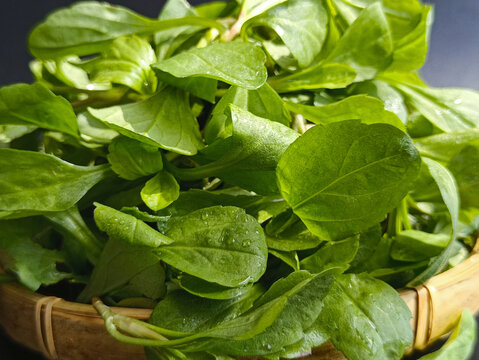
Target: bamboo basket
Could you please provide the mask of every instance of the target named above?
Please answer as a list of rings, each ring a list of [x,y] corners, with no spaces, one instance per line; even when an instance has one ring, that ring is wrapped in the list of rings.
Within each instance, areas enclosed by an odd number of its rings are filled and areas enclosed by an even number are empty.
[[[146,359],[142,348],[117,342],[105,330],[102,319],[91,305],[69,302],[57,297],[49,297],[34,293],[17,284],[0,285],[0,324],[8,335],[15,341],[32,350],[40,352],[48,359],[75,360],[142,360]],[[479,246],[476,246],[470,257],[459,265],[430,279],[426,284],[410,289],[401,289],[399,293],[410,309],[413,316],[411,323],[415,337],[411,350],[422,350],[451,330],[466,307],[476,314],[479,310]],[[337,360],[345,358],[330,342],[318,348],[313,350],[312,354],[302,358],[304,360]],[[147,320],[152,310],[125,308],[112,308],[115,312],[142,320]]]

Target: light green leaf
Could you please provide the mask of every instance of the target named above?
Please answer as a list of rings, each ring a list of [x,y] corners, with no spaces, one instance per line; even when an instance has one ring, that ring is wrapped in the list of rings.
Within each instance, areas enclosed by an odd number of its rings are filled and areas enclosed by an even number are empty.
[[[407,72],[416,70],[422,67],[426,59],[430,30],[433,20],[433,12],[431,6],[424,6],[421,13],[419,22],[415,28],[404,36],[394,43],[393,63],[388,67],[388,71],[398,71]]]
[[[127,243],[132,246],[142,246],[154,248],[167,244],[172,243],[171,239],[150,227],[142,221],[133,216],[103,205],[96,203],[96,208],[94,214],[95,221],[99,229],[107,233],[110,239]]]
[[[178,198],[180,188],[175,178],[168,171],[162,171],[146,182],[141,191],[141,197],[144,202],[151,210],[158,211],[168,206]]]
[[[470,146],[465,148],[457,155],[452,159],[448,166],[453,175],[457,181],[457,183],[461,201],[461,206],[464,208],[479,208],[479,150],[479,146]]]
[[[154,20],[141,16],[126,8],[93,1],[84,1],[75,4],[70,7],[58,10],[49,15],[44,22],[35,27],[30,35],[28,42],[29,48],[34,56],[41,59],[48,59],[57,58],[67,55],[75,55],[79,56],[93,54],[104,50],[115,39],[124,35],[149,35],[159,31],[189,24],[204,27],[216,27],[221,29],[222,25],[213,20],[196,17],[186,17],[179,20],[174,19],[168,20]]]
[[[415,145],[423,156],[425,156],[441,162],[449,162],[465,148],[468,146],[479,146],[479,129],[469,129],[467,130],[456,131],[423,137],[415,140]]]
[[[165,235],[173,240],[172,244],[160,247],[155,251],[158,257],[170,265],[182,271],[207,281],[230,287],[240,286],[257,281],[266,269],[267,249],[263,231],[259,223],[251,216],[246,214],[241,208],[216,206],[209,208],[198,210],[184,216],[171,218],[166,227]]]
[[[323,126],[315,126],[298,139],[285,151],[278,164],[277,173],[279,187],[284,198],[312,232],[323,239],[341,239],[361,231],[383,220],[387,212],[396,206],[399,201],[406,195],[419,171],[420,163],[419,155],[408,136],[397,128],[387,124],[379,124],[365,125],[356,120],[333,123]]]
[[[150,66],[158,60],[149,42],[142,38],[134,36],[126,36],[115,39],[102,55],[83,64],[82,67],[88,71],[93,81],[102,82],[108,82],[125,85],[141,93],[147,94],[152,93],[156,90],[157,82],[156,76]]]
[[[396,114],[404,124],[408,119],[408,111],[404,103],[404,100],[400,93],[386,82],[379,80],[373,80],[356,84],[352,90],[354,94],[366,94],[370,96],[378,98],[383,101],[385,109]]]
[[[394,260],[412,262],[416,262],[426,260],[438,255],[445,249],[451,240],[451,236],[448,234],[432,234],[416,230],[404,230],[395,237],[392,247],[390,255]]]
[[[10,143],[14,140],[30,133],[36,130],[38,128],[34,126],[14,125],[0,125],[0,147],[6,147],[5,145]]]
[[[340,121],[354,119],[358,119],[365,124],[384,123],[392,125],[404,131],[406,130],[404,125],[398,117],[392,112],[385,110],[384,104],[381,100],[365,95],[354,95],[337,102],[322,106],[312,106],[295,103],[287,102],[286,106],[289,110],[302,115],[308,120],[317,124],[327,124]]]
[[[180,90],[167,87],[151,97],[141,102],[98,109],[89,108],[90,114],[123,135],[157,147],[187,155],[194,155],[202,145],[198,124],[190,108],[187,94]]]
[[[439,163],[431,159],[425,157],[423,160],[424,165],[426,166],[430,174],[438,186],[442,199],[446,206],[450,216],[452,228],[451,230],[450,239],[447,246],[441,254],[435,258],[428,268],[409,282],[408,286],[416,286],[423,283],[446,267],[450,257],[453,255],[454,246],[453,245],[458,232],[460,203],[460,198],[455,178],[449,170]]]
[[[83,112],[78,114],[77,119],[80,135],[83,140],[90,143],[105,144],[109,144],[115,137],[120,136],[118,132],[110,128],[87,112]]]
[[[474,346],[476,342],[477,328],[476,320],[473,314],[468,310],[464,310],[457,326],[452,334],[444,345],[438,350],[420,358],[420,360],[448,360],[452,359],[457,360],[469,360],[474,352]]]
[[[328,26],[328,13],[322,1],[310,0],[291,0],[273,7],[246,22],[242,28],[242,32],[254,32],[256,27],[268,27],[275,31],[297,60],[300,67],[307,67],[312,63],[316,55],[318,55],[324,43]]]
[[[63,161],[53,156],[42,153],[9,149],[0,149],[0,200],[0,217],[23,217],[50,211],[60,211],[68,209],[77,203],[89,189],[102,180],[112,174],[109,166],[105,165],[86,167],[77,166]]]
[[[248,90],[240,87],[232,86],[222,97],[213,110],[211,119],[205,129],[205,138],[208,144],[212,144],[217,138],[224,138],[230,135],[226,129],[228,116],[224,112],[228,110],[229,105],[233,104],[259,117],[280,123],[284,125],[289,126],[291,120],[291,116],[285,106],[284,102],[280,97],[267,83],[256,90]]]
[[[162,155],[158,148],[123,136],[120,136],[115,138],[109,146],[109,153],[107,157],[113,171],[123,178],[128,180],[132,180],[156,173],[163,169]]]
[[[218,284],[209,282],[193,276],[187,274],[183,274],[176,279],[179,286],[191,294],[204,298],[220,300],[225,300],[235,298],[244,294],[250,291],[252,284],[240,287],[228,287],[222,286]]]
[[[393,50],[392,38],[390,29],[386,18],[380,3],[375,2],[360,13],[358,17],[345,32],[325,61],[329,63],[334,62],[351,66],[358,73],[354,81],[357,82],[374,78],[378,72],[384,69],[391,63]]]
[[[354,82],[357,75],[355,69],[348,65],[336,63],[320,63],[320,64],[313,66],[286,76],[271,77],[268,82],[277,92],[282,93],[301,90],[317,89],[326,88],[330,89],[343,88]]]
[[[63,132],[76,137],[78,136],[78,128],[76,118],[71,105],[67,100],[60,96],[55,95],[41,84],[37,83],[30,85],[21,83],[2,87],[0,90],[0,125],[9,124],[35,126],[57,131]]]
[[[467,129],[476,128],[479,126],[479,92],[471,90],[456,88],[429,88],[413,85],[397,84],[396,86],[403,94],[409,106],[414,108],[431,122],[435,126],[445,132],[460,131]]]
[[[231,42],[215,43],[203,48],[193,48],[183,52],[168,59],[158,62],[152,66],[157,72],[166,72],[178,78],[195,77],[204,77],[219,80],[248,89],[256,89],[263,85],[267,77],[267,72],[264,65],[266,58],[261,48],[253,44],[239,41]]]
[[[324,302],[324,308],[319,317],[316,324],[331,336],[331,340],[335,347],[340,350],[348,359],[355,360],[372,359],[370,360],[401,359],[407,346],[412,345],[413,335],[410,323],[411,314],[407,306],[396,291],[388,285],[365,274],[357,275],[338,275]]]

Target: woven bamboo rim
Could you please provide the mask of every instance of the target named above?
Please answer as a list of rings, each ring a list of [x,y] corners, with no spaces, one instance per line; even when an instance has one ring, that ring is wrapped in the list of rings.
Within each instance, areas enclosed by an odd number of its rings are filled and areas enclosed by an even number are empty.
[[[146,359],[142,348],[117,342],[105,330],[102,319],[91,305],[70,302],[56,297],[49,297],[34,293],[17,284],[5,284],[0,286],[0,324],[10,337],[29,349],[40,352],[48,359],[75,360],[142,360]],[[479,312],[479,243],[469,258],[457,266],[432,278],[425,284],[412,289],[401,289],[399,293],[410,309],[413,315],[411,322],[415,337],[412,349],[423,349],[450,331],[466,307],[474,313]],[[302,360],[335,360],[344,359],[343,355],[333,347],[330,342],[312,351],[314,352]],[[152,312],[147,309],[113,308],[115,312],[142,320],[147,320]]]

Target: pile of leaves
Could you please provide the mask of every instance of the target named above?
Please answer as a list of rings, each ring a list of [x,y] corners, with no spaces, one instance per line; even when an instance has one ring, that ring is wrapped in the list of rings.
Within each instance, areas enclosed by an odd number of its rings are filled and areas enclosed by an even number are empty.
[[[146,346],[149,359],[230,359],[240,356],[262,356],[268,359],[295,358],[330,340],[348,359],[399,359],[413,340],[409,310],[394,288],[414,286],[461,262],[472,251],[479,222],[479,92],[455,88],[438,89],[427,86],[416,72],[425,62],[433,9],[415,0],[250,0],[209,3],[192,8],[183,0],[168,0],[157,19],[146,18],[127,9],[98,2],[81,2],[52,13],[32,31],[28,44],[35,59],[30,66],[36,80],[33,84],[15,84],[0,88],[0,259],[6,273],[1,280],[16,279],[33,291],[60,282],[71,285],[78,302],[92,302],[106,320],[107,331],[123,342]],[[468,357],[474,337],[474,320],[468,312],[453,338],[444,349],[446,358]],[[155,308],[148,324],[113,314],[108,305]]]

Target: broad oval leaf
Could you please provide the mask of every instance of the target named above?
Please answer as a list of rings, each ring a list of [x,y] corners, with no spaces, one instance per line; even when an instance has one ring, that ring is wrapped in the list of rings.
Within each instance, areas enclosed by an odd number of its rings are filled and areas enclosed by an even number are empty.
[[[322,126],[318,125],[309,130],[286,150],[278,164],[277,170],[278,184],[284,198],[312,232],[324,239],[341,239],[366,229],[383,219],[388,211],[395,207],[400,200],[406,195],[419,171],[420,165],[420,158],[409,137],[397,128],[387,124],[378,124],[366,125],[352,119]]]
[[[141,102],[98,109],[88,108],[90,114],[123,135],[154,146],[186,155],[193,155],[203,146],[198,124],[190,108],[187,94],[180,90],[167,87],[151,97]]]
[[[66,210],[76,204],[91,187],[112,174],[109,166],[105,165],[86,167],[77,166],[63,161],[51,155],[42,153],[10,149],[0,149],[0,217],[23,217],[45,212]]]
[[[0,89],[0,125],[10,124],[21,125],[35,126],[51,130],[58,131],[77,137],[78,135],[78,127],[76,117],[72,107],[66,99],[60,96],[55,95],[41,84],[37,83],[31,85],[20,83],[12,85],[5,86]]]
[[[158,62],[152,66],[156,71],[168,73],[178,78],[197,77],[211,78],[248,89],[256,89],[263,85],[267,77],[267,71],[264,65],[266,57],[263,51],[257,46],[251,43],[237,41],[231,42],[215,43],[203,48],[193,48],[183,52],[168,59]]]
[[[146,182],[141,191],[141,197],[144,202],[151,210],[158,211],[168,206],[178,198],[180,189],[179,185],[173,175],[166,171],[162,171]]]
[[[120,135],[119,137],[115,138],[109,146],[109,153],[107,157],[113,171],[123,178],[128,180],[132,180],[156,173],[163,169],[162,155],[158,148]]]
[[[412,345],[413,335],[410,323],[411,314],[409,309],[396,291],[388,285],[365,274],[355,275],[338,275],[324,301],[324,308],[319,317],[317,325],[326,332],[337,349],[341,350],[348,359],[355,360],[369,359],[373,360],[394,359],[401,359],[407,346]]]
[[[230,287],[240,286],[257,281],[266,269],[267,247],[262,228],[252,216],[248,215],[241,208],[216,206],[195,211],[182,217],[173,217],[168,221],[165,235],[173,240],[172,244],[160,247],[156,251],[157,255],[168,264],[182,271],[207,281]]]

